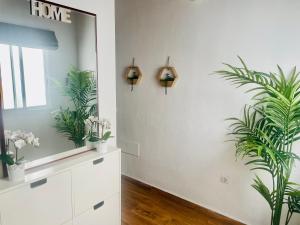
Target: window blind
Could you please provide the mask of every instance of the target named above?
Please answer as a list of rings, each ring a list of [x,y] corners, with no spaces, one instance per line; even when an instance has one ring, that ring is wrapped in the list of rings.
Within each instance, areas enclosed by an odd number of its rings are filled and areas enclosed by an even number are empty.
[[[58,48],[58,41],[56,37],[55,32],[47,30],[42,29],[23,26],[13,24],[5,23],[0,22],[0,43],[5,44],[26,47],[30,48],[47,49],[54,50]]]

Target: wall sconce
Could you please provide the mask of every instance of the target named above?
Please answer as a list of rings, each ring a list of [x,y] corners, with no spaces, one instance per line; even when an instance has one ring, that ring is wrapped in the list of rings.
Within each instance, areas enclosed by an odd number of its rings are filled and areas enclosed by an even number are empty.
[[[175,67],[170,66],[170,56],[168,56],[167,62],[166,66],[160,68],[158,72],[157,77],[158,80],[160,85],[165,88],[165,95],[167,95],[167,91],[169,87],[170,88],[174,86],[178,79],[178,75],[176,70]]]
[[[127,82],[131,85],[131,93],[133,90],[134,85],[136,85],[140,83],[142,76],[142,75],[141,71],[139,67],[135,65],[135,58],[133,58],[132,63],[132,65],[126,68],[125,74],[125,78]]]

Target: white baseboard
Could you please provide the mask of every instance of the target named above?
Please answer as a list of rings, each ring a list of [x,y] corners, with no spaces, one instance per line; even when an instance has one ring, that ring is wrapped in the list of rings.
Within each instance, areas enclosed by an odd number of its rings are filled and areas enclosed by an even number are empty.
[[[216,210],[211,207],[204,204],[199,203],[187,198],[188,197],[183,196],[173,192],[157,186],[150,183],[140,178],[135,177],[130,175],[123,172],[122,171],[122,175],[126,176],[132,179],[136,180],[145,184],[153,187],[163,191],[170,194],[187,201],[209,210],[217,213],[224,216],[234,220],[241,223],[249,225],[251,225],[250,223],[246,223],[242,221],[241,220],[229,215],[223,213],[218,210]]]

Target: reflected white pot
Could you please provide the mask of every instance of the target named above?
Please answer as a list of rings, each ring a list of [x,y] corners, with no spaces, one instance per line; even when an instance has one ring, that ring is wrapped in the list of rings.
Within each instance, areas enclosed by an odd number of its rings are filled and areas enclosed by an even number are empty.
[[[88,141],[87,140],[86,145],[89,149],[97,149],[100,142],[98,141],[94,142]]]
[[[104,142],[99,142],[98,149],[97,147],[97,152],[104,153],[106,153],[108,150],[108,143],[105,141],[106,142],[102,141]]]
[[[9,180],[13,182],[22,181],[25,179],[25,163],[22,163],[18,165],[14,164],[16,165],[8,165],[8,172]]]

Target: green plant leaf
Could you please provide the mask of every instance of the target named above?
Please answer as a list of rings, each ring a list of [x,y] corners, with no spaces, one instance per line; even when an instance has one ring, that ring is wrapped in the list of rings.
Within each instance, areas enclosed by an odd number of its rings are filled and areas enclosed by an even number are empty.
[[[271,194],[268,188],[257,175],[255,180],[255,184],[252,185],[252,187],[256,189],[265,199],[268,203],[271,209],[273,209],[273,202]]]
[[[102,138],[100,139],[103,141],[105,141],[109,139],[109,138],[113,138],[113,136],[111,136],[111,131],[108,131],[104,133]]]
[[[96,82],[91,71],[81,71],[73,67],[68,74],[67,79],[67,84],[63,86],[61,83],[58,87],[63,87],[63,92],[71,101],[73,103],[72,108],[65,108],[61,107],[54,115],[55,124],[54,126],[58,132],[62,134],[66,137],[71,141],[73,141],[76,147],[80,147],[84,145],[85,129],[85,120],[91,115],[95,116],[97,112],[97,88]]]
[[[8,164],[9,165],[14,165],[15,163],[12,155],[7,154],[3,154],[1,155],[0,156],[0,160],[3,161],[3,162]]]
[[[235,141],[236,156],[246,161],[246,165],[252,170],[260,170],[267,173],[271,176],[272,184],[270,188],[265,185],[259,177],[256,177],[255,182],[252,186],[261,194],[271,207],[272,213],[272,225],[276,225],[280,224],[283,204],[288,203],[290,208],[288,218],[290,219],[292,213],[298,208],[300,213],[300,195],[299,186],[289,180],[293,169],[295,160],[300,160],[299,156],[293,152],[293,147],[294,143],[300,140],[300,85],[299,74],[294,66],[289,74],[285,74],[280,66],[277,67],[278,73],[265,73],[249,69],[242,58],[238,57],[242,66],[234,66],[229,64],[225,64],[225,69],[215,72],[238,87],[249,85],[247,92],[253,93],[253,105],[245,105],[242,119],[233,117],[228,120],[231,122],[229,135],[234,136],[230,140]]]

